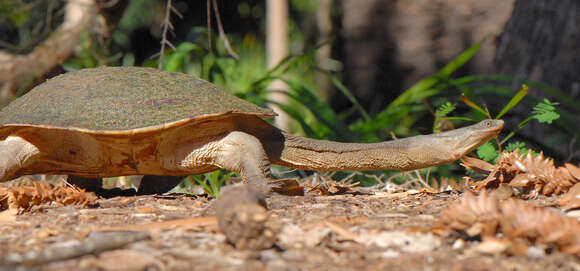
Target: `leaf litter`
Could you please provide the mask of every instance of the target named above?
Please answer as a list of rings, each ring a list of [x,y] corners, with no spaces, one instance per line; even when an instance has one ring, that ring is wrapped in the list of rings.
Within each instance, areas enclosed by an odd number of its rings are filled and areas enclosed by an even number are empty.
[[[202,197],[179,196],[96,199],[89,193],[69,187],[33,184],[23,188],[0,188],[2,204],[12,212],[20,210],[17,220],[13,213],[0,227],[0,253],[21,259],[27,250],[43,257],[24,260],[28,263],[44,262],[47,270],[77,267],[109,269],[115,267],[115,257],[129,254],[136,259],[144,257],[143,263],[126,261],[129,267],[152,266],[163,269],[201,268],[206,269],[267,269],[273,267],[291,267],[310,269],[386,269],[399,270],[433,268],[456,269],[479,267],[483,269],[511,269],[515,265],[523,269],[544,270],[556,267],[580,267],[579,222],[554,208],[559,203],[565,210],[579,208],[579,168],[569,163],[557,168],[551,159],[529,154],[504,153],[497,166],[472,158],[466,158],[464,165],[487,176],[462,180],[443,179],[425,186],[426,181],[415,181],[424,187],[398,185],[396,197],[382,196],[354,186],[347,179],[335,184],[327,177],[302,182],[308,194],[299,197],[273,196],[268,199],[269,212],[283,223],[283,228],[275,247],[261,252],[237,249],[227,244],[223,235],[216,232],[212,202]],[[87,249],[82,244],[99,241],[99,232],[123,235],[142,232],[142,237],[97,251],[86,250],[87,255],[71,254],[54,258],[47,257],[61,246]],[[44,204],[59,206],[78,204],[73,210],[58,206],[41,212],[29,212]],[[496,196],[503,187],[521,191],[505,197]],[[482,254],[501,255],[500,261],[477,257]],[[50,235],[42,234],[39,229],[49,228]],[[443,238],[456,238],[452,246]],[[534,263],[527,261],[531,257],[542,258]],[[515,195],[534,203],[510,198]],[[388,191],[386,181],[379,189]],[[45,236],[36,240],[24,236]],[[453,191],[464,190],[463,197]],[[477,197],[469,189],[480,193]],[[567,193],[559,198],[554,195]],[[44,224],[48,219],[50,227]]]

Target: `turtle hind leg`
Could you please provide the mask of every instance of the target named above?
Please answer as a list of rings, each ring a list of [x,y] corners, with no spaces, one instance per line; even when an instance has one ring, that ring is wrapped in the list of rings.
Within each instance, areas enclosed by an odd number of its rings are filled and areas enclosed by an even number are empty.
[[[178,167],[182,170],[187,170],[192,172],[199,172],[199,169],[212,169],[220,168],[239,173],[243,181],[248,184],[253,186],[266,193],[270,193],[270,188],[267,183],[271,181],[270,162],[260,140],[254,136],[240,131],[232,131],[226,135],[209,142],[199,147],[195,147],[190,150],[181,149],[176,151],[176,153],[182,153],[185,151],[184,155],[176,157]]]
[[[40,155],[40,151],[36,146],[19,136],[9,136],[0,142],[0,182],[8,181],[19,176],[19,171],[25,169],[36,161],[37,161]]]
[[[137,192],[137,196],[138,195],[163,194],[171,190],[183,180],[186,176],[163,176],[149,175],[145,175],[141,180],[141,182]]]

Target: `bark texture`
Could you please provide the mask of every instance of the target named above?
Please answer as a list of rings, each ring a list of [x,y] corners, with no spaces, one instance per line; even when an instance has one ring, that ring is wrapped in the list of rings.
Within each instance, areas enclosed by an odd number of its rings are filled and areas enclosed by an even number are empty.
[[[546,0],[518,0],[516,4],[511,17],[506,25],[500,40],[493,63],[495,72],[538,81],[545,83],[569,93],[574,97],[578,97],[580,89],[580,2],[573,0],[550,1]]]
[[[343,50],[345,61],[345,73],[348,84],[364,105],[370,106],[369,111],[374,111],[383,107],[403,90],[419,80],[434,73],[464,50],[489,35],[489,39],[474,58],[462,71],[470,73],[480,73],[489,72],[495,49],[494,38],[499,35],[512,10],[514,0],[409,0],[405,1],[383,0],[345,0],[341,2],[343,12],[342,27]]]

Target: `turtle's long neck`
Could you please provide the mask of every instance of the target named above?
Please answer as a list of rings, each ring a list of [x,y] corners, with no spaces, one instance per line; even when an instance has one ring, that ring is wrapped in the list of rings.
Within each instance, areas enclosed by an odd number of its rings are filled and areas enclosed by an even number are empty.
[[[409,170],[441,164],[456,160],[460,157],[456,155],[457,151],[451,146],[445,148],[431,149],[438,144],[429,136],[418,136],[410,138],[369,144],[355,143],[344,143],[304,138],[285,133],[284,148],[278,161],[271,162],[289,167],[310,170],[335,171],[364,170]]]
[[[410,170],[438,165],[457,160],[461,157],[497,135],[503,125],[503,121],[492,121],[491,126],[482,128],[483,122],[470,126],[442,133],[409,137],[403,139],[374,143],[344,143],[312,139],[296,136],[283,132],[284,141],[283,148],[279,156],[279,160],[271,158],[273,163],[289,167],[309,170],[336,171],[365,170]]]
[[[311,139],[293,135],[280,130],[268,124],[264,120],[255,119],[243,121],[244,130],[253,134],[260,139],[269,158],[272,163],[299,169],[329,171],[372,170],[410,170],[444,164],[458,159],[499,134],[503,126],[503,120],[486,120],[476,124],[446,132],[435,134],[414,136],[402,139],[375,143],[344,143],[322,140]]]

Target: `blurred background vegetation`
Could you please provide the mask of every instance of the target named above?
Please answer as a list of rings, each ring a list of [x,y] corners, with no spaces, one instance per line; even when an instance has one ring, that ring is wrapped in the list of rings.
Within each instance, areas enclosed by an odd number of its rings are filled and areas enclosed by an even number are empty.
[[[17,80],[7,75],[24,64],[0,68],[3,105],[46,79],[66,71],[103,65],[159,67],[161,43],[167,44],[161,66],[164,70],[188,73],[205,79],[238,96],[263,106],[276,106],[289,117],[290,122],[278,124],[294,133],[310,137],[355,142],[371,142],[428,133],[466,125],[490,116],[468,102],[487,107],[493,118],[512,100],[508,113],[501,117],[507,121],[503,137],[513,131],[512,143],[541,151],[561,162],[579,163],[580,112],[577,67],[575,62],[554,64],[551,59],[578,58],[580,50],[568,44],[569,37],[562,34],[576,30],[552,20],[553,27],[539,34],[555,42],[541,45],[541,38],[526,39],[529,30],[520,30],[522,20],[549,21],[555,9],[580,10],[579,4],[567,1],[565,6],[544,5],[541,0],[433,1],[345,0],[201,1],[171,0],[171,17],[166,16],[168,1],[158,0],[1,0],[0,5],[0,62],[15,63],[18,56],[33,55],[71,19],[70,3],[76,1],[94,6],[79,35],[70,54],[60,59],[40,74],[36,73]],[[287,43],[269,46],[288,48],[287,57],[281,56],[272,66],[271,48],[267,47],[268,31],[287,31]],[[550,118],[551,125],[541,124],[533,108],[546,98],[560,118]],[[455,163],[430,170],[432,175],[450,177],[465,173]],[[268,25],[274,1],[285,6],[288,20]],[[523,50],[512,44],[537,49],[517,57]],[[165,19],[170,19],[171,27],[164,34]],[[569,16],[557,19],[571,21],[576,18]],[[522,83],[530,89],[523,94]],[[273,98],[273,92],[284,98]],[[272,87],[275,81],[284,83]]]

